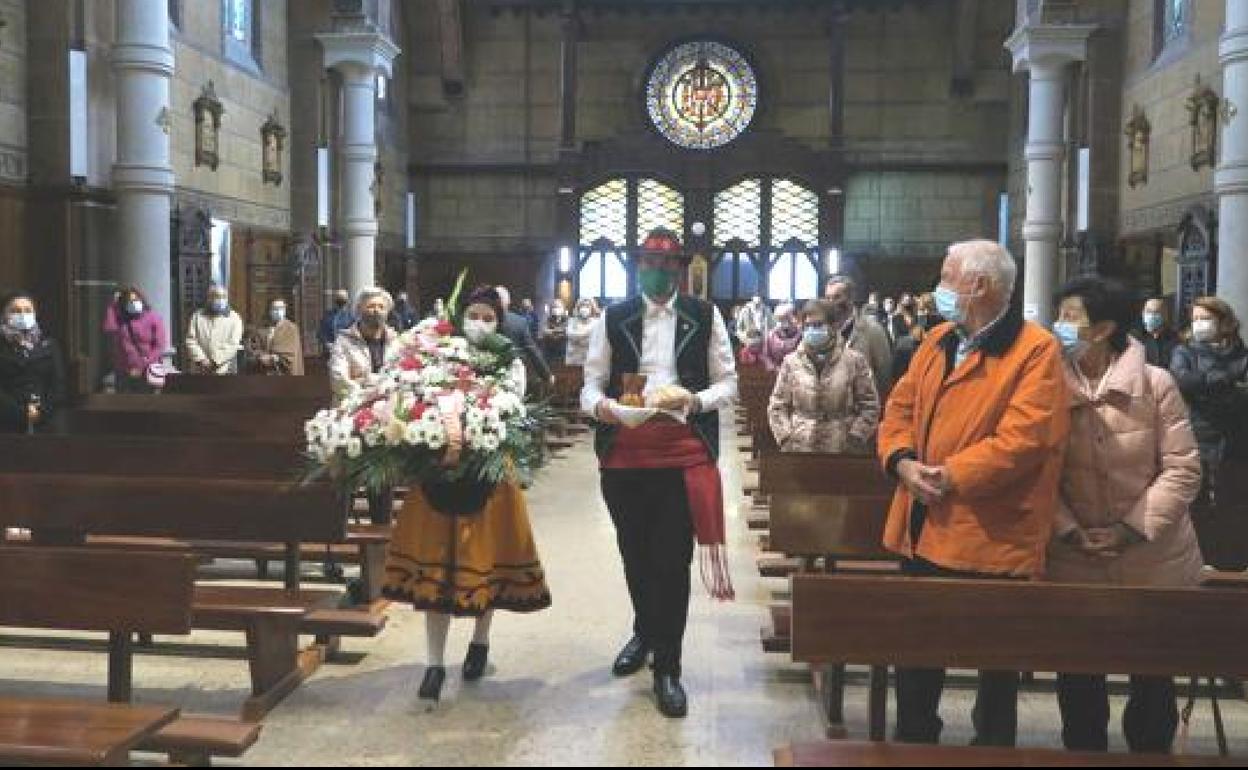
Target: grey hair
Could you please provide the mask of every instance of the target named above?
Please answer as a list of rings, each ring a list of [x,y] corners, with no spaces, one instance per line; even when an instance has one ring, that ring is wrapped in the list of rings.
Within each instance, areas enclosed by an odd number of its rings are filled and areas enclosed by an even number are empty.
[[[1007,249],[995,241],[983,239],[978,239],[953,243],[948,250],[948,255],[958,257],[960,270],[965,274],[986,276],[994,287],[998,289],[1007,300],[1013,295],[1017,273],[1017,264]]]
[[[825,283],[825,290],[832,285],[847,285],[852,298],[855,294],[856,284],[852,277],[846,274],[841,273],[830,276]]]
[[[495,287],[495,291],[497,292],[502,303],[505,309],[509,309],[511,296],[507,287],[499,285]]]
[[[379,287],[369,287],[360,291],[356,299],[355,310],[358,316],[364,304],[373,299],[380,297],[384,300],[387,306],[386,311],[388,313],[394,308],[394,302],[390,293],[384,289]]]

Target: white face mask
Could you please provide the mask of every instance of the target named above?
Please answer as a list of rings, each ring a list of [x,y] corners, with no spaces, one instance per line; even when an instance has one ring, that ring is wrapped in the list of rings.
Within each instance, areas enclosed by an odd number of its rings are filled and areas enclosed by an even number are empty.
[[[578,311],[578,316],[582,319],[588,319],[591,315],[591,309],[587,307],[581,307]]]
[[[286,316],[286,309],[282,307],[280,308],[272,308],[270,312],[270,316],[274,323],[278,323],[284,320]]]
[[[1212,342],[1216,339],[1217,333],[1217,322],[1212,319],[1199,319],[1192,322],[1192,330],[1194,338],[1200,342]]]
[[[8,315],[8,324],[13,330],[24,332],[28,332],[34,329],[36,325],[36,317],[34,313],[23,313],[15,312]]]
[[[464,330],[465,336],[472,344],[479,344],[488,336],[496,332],[497,328],[497,322],[488,322],[480,320],[469,319],[464,321]]]

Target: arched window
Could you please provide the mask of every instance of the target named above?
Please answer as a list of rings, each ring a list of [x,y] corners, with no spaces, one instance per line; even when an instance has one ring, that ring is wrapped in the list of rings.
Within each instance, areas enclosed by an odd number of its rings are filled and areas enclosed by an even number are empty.
[[[578,297],[592,297],[605,304],[625,298],[630,294],[634,279],[634,266],[630,257],[648,232],[658,227],[664,227],[684,235],[684,195],[677,190],[657,180],[646,178],[617,178],[602,183],[585,192],[581,197],[579,233],[579,258],[576,273]]]
[[[817,296],[820,279],[819,197],[815,192],[792,180],[751,178],[715,193],[713,239],[715,255],[711,281],[711,298],[724,302],[738,302],[758,294],[777,301],[803,300]]]

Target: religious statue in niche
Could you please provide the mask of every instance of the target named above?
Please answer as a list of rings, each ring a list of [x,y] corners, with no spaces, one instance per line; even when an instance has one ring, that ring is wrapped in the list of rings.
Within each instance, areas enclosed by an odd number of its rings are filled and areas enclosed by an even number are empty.
[[[1193,170],[1198,170],[1205,166],[1213,167],[1216,163],[1217,135],[1217,121],[1221,100],[1217,93],[1203,83],[1197,74],[1192,93],[1187,100],[1186,105],[1189,115],[1192,145],[1190,162]]]
[[[1128,183],[1131,188],[1147,183],[1148,176],[1149,150],[1151,127],[1142,109],[1137,105],[1134,109],[1133,116],[1126,126],[1125,131],[1128,141],[1129,159],[1129,172]]]
[[[708,296],[707,289],[708,261],[702,254],[698,253],[693,256],[688,269],[688,290],[690,295],[706,300]]]
[[[214,83],[210,80],[193,104],[196,128],[195,135],[195,166],[207,165],[213,172],[219,167],[219,135],[221,120],[224,110],[221,102],[216,96]]]
[[[276,110],[261,127],[262,143],[262,168],[263,182],[280,185],[283,178],[281,171],[282,166],[281,157],[285,138],[287,134],[286,129],[278,122]]]

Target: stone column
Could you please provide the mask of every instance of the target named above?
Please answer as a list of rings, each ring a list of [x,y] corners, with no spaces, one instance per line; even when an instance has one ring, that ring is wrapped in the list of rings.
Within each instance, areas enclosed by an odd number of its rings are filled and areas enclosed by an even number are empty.
[[[364,288],[375,285],[375,251],[378,228],[374,206],[374,170],[378,155],[375,130],[376,95],[376,74],[391,75],[391,65],[400,50],[387,36],[373,31],[325,33],[317,36],[324,50],[325,67],[340,72],[343,84],[344,114],[341,189],[342,218],[345,240],[343,272],[346,286],[354,295]]]
[[[1052,319],[1052,297],[1057,287],[1059,242],[1063,233],[1062,190],[1062,163],[1065,153],[1063,130],[1066,104],[1066,84],[1069,64],[1086,59],[1088,37],[1095,28],[1089,25],[1026,24],[1018,29],[1005,44],[1014,57],[1014,70],[1030,72],[1028,133],[1025,151],[1028,189],[1023,234],[1025,244],[1023,309],[1026,319],[1047,325]]]
[[[1248,0],[1227,0],[1225,28],[1219,47],[1219,61],[1223,68],[1223,95],[1227,102],[1225,123],[1222,127],[1221,156],[1215,177],[1215,189],[1219,199],[1217,275],[1217,295],[1230,303],[1241,321],[1248,320]]]
[[[168,3],[164,0],[116,0],[116,41],[112,54],[117,90],[117,159],[113,168],[113,181],[118,201],[118,236],[115,278],[119,283],[136,285],[145,293],[153,309],[161,315],[168,328],[172,328],[170,212],[175,179],[170,161],[170,133],[173,125],[170,104],[170,84],[174,70],[174,58],[169,38]]]

